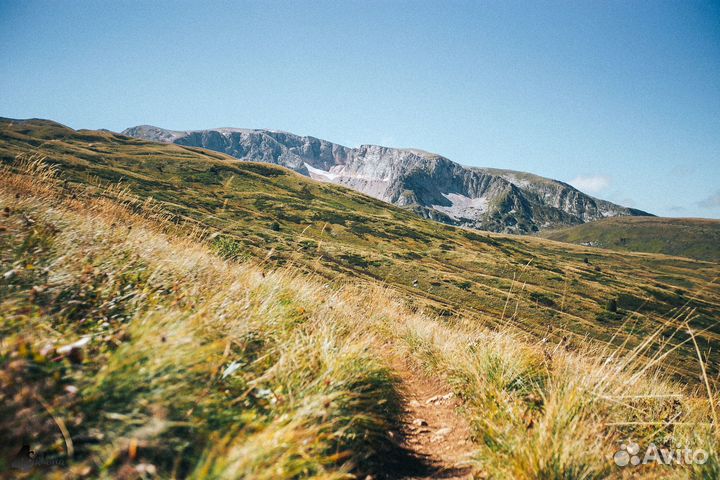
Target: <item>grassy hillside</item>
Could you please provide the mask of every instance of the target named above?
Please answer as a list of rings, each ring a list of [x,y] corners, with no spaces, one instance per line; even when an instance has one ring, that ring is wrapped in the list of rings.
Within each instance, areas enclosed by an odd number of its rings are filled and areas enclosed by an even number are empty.
[[[618,217],[605,219],[599,221],[540,233],[541,237],[564,242],[588,245],[615,250],[655,253],[693,258],[717,263],[720,262],[720,220],[685,218],[631,217]]]
[[[0,168],[0,400],[0,430],[3,434],[1,477],[316,479],[418,477],[415,463],[425,462],[406,451],[414,426],[402,418],[407,407],[406,376],[427,373],[462,400],[458,413],[469,426],[471,443],[462,478],[541,479],[654,478],[718,478],[717,399],[707,377],[710,394],[668,380],[660,360],[643,361],[659,344],[668,350],[659,330],[626,355],[620,348],[541,341],[509,326],[486,329],[473,314],[443,320],[419,309],[417,297],[375,281],[337,274],[331,283],[289,264],[272,269],[267,254],[244,263],[225,258],[231,251],[213,233],[200,231],[150,201],[129,199],[126,189],[82,188],[63,180],[69,161],[62,172],[38,159],[19,159]],[[709,462],[689,467],[646,466],[622,471],[609,459],[627,437],[639,442],[706,449]],[[61,462],[59,467],[43,465],[26,472],[10,469],[8,464],[21,444],[29,444],[47,462]],[[431,470],[421,478],[461,478],[453,473]],[[401,359],[420,371],[398,371],[394,366]]]
[[[537,337],[579,346],[588,338],[606,342],[618,338],[630,349],[640,344],[647,335],[659,333],[677,348],[665,360],[669,369],[696,382],[699,371],[691,343],[680,320],[688,317],[698,334],[701,351],[710,353],[709,367],[713,375],[718,372],[718,350],[709,348],[720,332],[720,290],[714,280],[720,272],[718,264],[686,259],[631,253],[614,253],[593,248],[556,243],[536,238],[507,236],[464,230],[419,219],[413,214],[342,187],[316,182],[275,166],[242,162],[221,154],[200,149],[139,141],[107,132],[73,131],[49,121],[3,122],[0,134],[0,159],[10,165],[18,156],[39,155],[58,167],[69,191],[81,193],[92,186],[112,187],[121,198],[141,200],[133,207],[139,210],[161,207],[176,224],[205,231],[212,236],[212,248],[222,257],[236,259],[262,259],[264,266],[292,266],[330,280],[349,279],[378,280],[398,291],[417,308],[425,308],[449,320],[460,317],[493,327],[515,326]]]
[[[136,216],[125,206],[102,200],[59,198],[48,188],[49,175],[39,179],[10,183],[5,175],[0,206],[6,211],[0,224],[2,336],[0,382],[3,407],[0,422],[3,436],[0,471],[14,478],[8,464],[21,444],[33,443],[35,450],[70,463],[69,478],[101,474],[122,478],[152,477],[155,471],[172,476],[249,478],[344,478],[350,464],[373,468],[392,447],[384,433],[398,410],[392,374],[370,350],[371,337],[352,329],[353,313],[320,285],[307,282],[288,270],[266,274],[257,268],[232,265],[209,253],[205,247],[165,222]]]

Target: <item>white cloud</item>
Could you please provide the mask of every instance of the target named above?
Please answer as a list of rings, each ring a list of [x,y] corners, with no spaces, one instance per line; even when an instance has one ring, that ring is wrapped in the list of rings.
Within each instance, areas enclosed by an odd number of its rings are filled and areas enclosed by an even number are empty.
[[[720,190],[714,194],[704,199],[697,203],[699,207],[706,208],[716,208],[720,207]]]
[[[600,175],[592,176],[584,176],[580,175],[569,181],[569,183],[581,191],[592,193],[597,193],[607,188],[611,184],[611,179],[607,176]]]

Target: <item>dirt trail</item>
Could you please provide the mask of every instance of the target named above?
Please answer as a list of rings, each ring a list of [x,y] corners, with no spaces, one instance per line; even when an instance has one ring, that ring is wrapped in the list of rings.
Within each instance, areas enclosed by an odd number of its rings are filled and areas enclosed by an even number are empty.
[[[439,378],[428,377],[421,370],[404,359],[397,358],[393,360],[394,370],[402,382],[401,386],[404,402],[404,410],[401,420],[400,444],[415,461],[415,466],[398,472],[398,479],[411,480],[444,479],[449,480],[472,479],[473,468],[467,462],[474,448],[470,438],[470,430],[468,424],[457,412],[457,408],[462,402],[452,394],[451,389]],[[420,470],[417,465],[423,466]]]

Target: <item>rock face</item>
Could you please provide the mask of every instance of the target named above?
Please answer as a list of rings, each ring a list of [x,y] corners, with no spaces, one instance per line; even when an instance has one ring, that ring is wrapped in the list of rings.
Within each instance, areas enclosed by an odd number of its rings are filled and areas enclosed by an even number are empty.
[[[197,131],[173,131],[151,126],[138,126],[124,130],[122,134],[141,139],[204,148],[225,153],[241,160],[277,164],[318,180],[341,184],[387,202],[413,210],[419,215],[449,224],[499,232],[518,233],[533,233],[542,229],[583,223],[607,217],[627,215],[650,215],[639,210],[623,207],[585,194],[565,183],[526,173],[499,169],[465,167],[439,155],[413,149],[400,149],[371,145],[350,148],[320,139],[277,131],[225,128]]]

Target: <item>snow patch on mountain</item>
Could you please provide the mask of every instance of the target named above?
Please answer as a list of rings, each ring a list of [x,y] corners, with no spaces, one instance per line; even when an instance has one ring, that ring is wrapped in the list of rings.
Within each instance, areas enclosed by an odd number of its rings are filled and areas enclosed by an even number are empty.
[[[262,162],[280,165],[318,180],[342,185],[387,202],[412,210],[422,216],[455,225],[507,233],[533,233],[540,229],[572,225],[616,215],[648,215],[641,211],[624,207],[589,196],[566,183],[523,172],[490,168],[465,167],[439,155],[416,149],[402,149],[371,145],[350,148],[313,137],[295,135],[284,131],[226,128],[180,132],[144,125],[124,130],[123,134],[143,139],[204,148],[224,153],[244,161]]]
[[[305,162],[304,164],[310,174],[310,177],[317,180],[332,181],[336,180],[339,176],[339,175],[320,169],[313,167]]]
[[[472,198],[456,193],[442,193],[442,196],[446,198],[451,204],[450,206],[440,205],[431,205],[432,208],[444,213],[454,219],[459,220],[463,218],[470,219],[477,219],[488,210],[489,200],[485,197]]]

